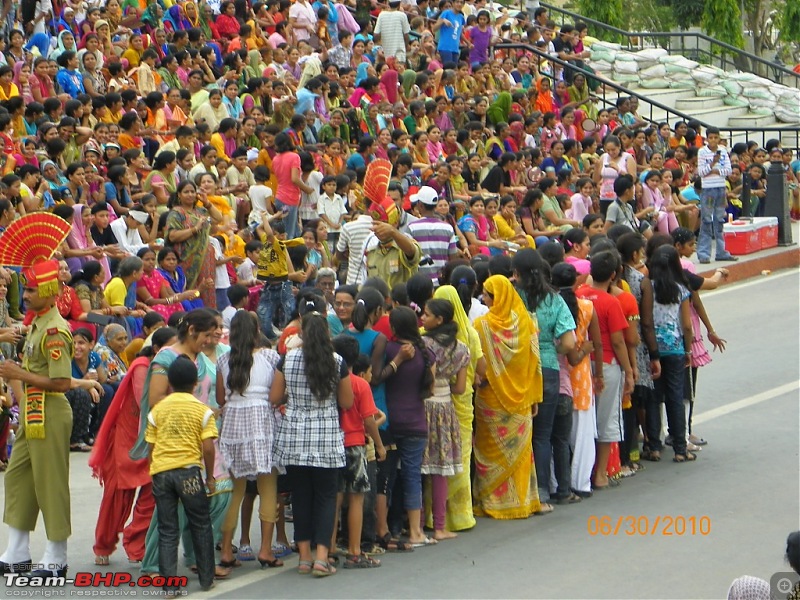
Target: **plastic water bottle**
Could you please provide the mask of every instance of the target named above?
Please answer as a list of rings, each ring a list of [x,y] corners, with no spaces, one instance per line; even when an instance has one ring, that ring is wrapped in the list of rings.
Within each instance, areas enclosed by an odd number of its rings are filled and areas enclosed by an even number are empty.
[[[7,458],[10,459],[12,450],[12,447],[15,441],[15,434],[14,430],[9,430],[9,432],[7,440]]]

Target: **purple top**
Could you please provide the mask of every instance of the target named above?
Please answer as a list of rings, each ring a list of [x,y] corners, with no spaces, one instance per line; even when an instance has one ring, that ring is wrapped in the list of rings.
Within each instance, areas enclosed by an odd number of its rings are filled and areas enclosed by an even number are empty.
[[[407,436],[426,436],[428,432],[425,406],[420,389],[424,370],[424,359],[418,351],[413,358],[402,363],[398,368],[397,373],[386,380],[386,400],[388,411],[389,428],[392,434]],[[399,353],[400,345],[397,341],[388,341],[386,348],[386,359],[388,363]],[[435,360],[431,354],[430,361]]]
[[[476,25],[470,29],[470,39],[474,47],[470,48],[469,58],[470,65],[477,63],[484,63],[488,62],[488,48],[492,35],[492,30],[490,26],[485,32],[481,31]]]

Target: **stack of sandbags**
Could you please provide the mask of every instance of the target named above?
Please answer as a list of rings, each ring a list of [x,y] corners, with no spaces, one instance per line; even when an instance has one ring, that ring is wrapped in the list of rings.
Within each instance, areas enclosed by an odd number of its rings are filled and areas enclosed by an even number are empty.
[[[634,53],[620,50],[616,53],[616,57],[612,69],[612,77],[613,81],[620,83],[629,87],[633,84],[638,84],[640,80],[639,71],[639,63],[636,59],[636,54]]]
[[[660,61],[661,58],[668,55],[667,50],[660,48],[648,48],[635,53],[635,59],[639,65],[640,86],[647,89],[662,89],[668,87],[668,83],[666,80],[666,67]]]
[[[786,123],[800,123],[800,89],[792,88],[785,86],[778,86],[782,88],[777,95],[777,105],[774,111],[775,117],[780,121]]]
[[[696,84],[696,91],[698,96],[703,97],[715,97],[722,98],[727,95],[727,91],[721,85],[722,80],[725,76],[725,72],[721,69],[711,66],[704,65],[692,70],[691,75]]]
[[[680,55],[668,55],[661,57],[660,62],[665,66],[666,72],[666,78],[669,83],[669,88],[692,89],[696,87],[695,82],[692,76],[692,72],[699,66],[699,63],[688,59]]]

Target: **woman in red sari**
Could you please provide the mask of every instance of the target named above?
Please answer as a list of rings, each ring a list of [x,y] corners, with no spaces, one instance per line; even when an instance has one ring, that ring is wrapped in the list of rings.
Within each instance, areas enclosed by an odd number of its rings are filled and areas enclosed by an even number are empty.
[[[140,417],[140,401],[145,390],[151,358],[163,347],[171,345],[177,340],[177,333],[173,328],[165,327],[157,330],[153,335],[151,347],[144,349],[140,355],[130,366],[116,393],[100,428],[88,463],[94,475],[104,488],[96,527],[94,549],[96,565],[108,565],[110,556],[116,548],[120,533],[123,533],[123,546],[130,561],[141,561],[144,555],[145,537],[150,524],[155,506],[152,491],[148,460],[132,460],[128,453],[137,441]],[[129,526],[125,526],[133,508],[133,518]]]
[[[193,290],[180,293],[175,293],[169,283],[156,268],[156,253],[151,248],[144,248],[136,254],[143,262],[143,275],[137,286],[137,299],[163,316],[166,322],[175,312],[184,311],[181,301],[194,299],[197,295]]]
[[[85,327],[89,324],[85,322],[86,314],[74,289],[66,284],[71,280],[72,276],[68,263],[62,259],[59,263],[59,268],[58,277],[60,286],[60,290],[56,302],[59,313],[70,325],[70,327],[73,331],[79,327]]]

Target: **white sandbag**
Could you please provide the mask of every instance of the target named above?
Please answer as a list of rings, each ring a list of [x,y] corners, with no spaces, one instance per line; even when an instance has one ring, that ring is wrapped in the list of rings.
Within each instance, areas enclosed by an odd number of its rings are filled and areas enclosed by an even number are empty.
[[[640,75],[644,81],[645,78],[666,78],[666,69],[665,65],[661,64],[655,64],[655,65],[642,69],[640,67]]]
[[[741,98],[729,95],[723,98],[723,102],[726,106],[741,107],[748,107],[749,105],[746,99]]]
[[[662,57],[668,55],[668,51],[662,48],[648,48],[634,53],[636,62],[657,62]]]
[[[784,123],[790,123],[795,124],[800,123],[800,108],[796,111],[787,110],[779,105],[779,107],[775,109],[774,114],[776,118],[780,121]]]
[[[701,84],[710,85],[714,85],[719,81],[720,77],[716,70],[712,70],[701,66],[691,72],[691,74],[694,80]]]
[[[685,69],[691,70],[697,68],[699,64],[680,55],[668,55],[660,58],[658,62],[668,65],[673,65]]]
[[[691,80],[670,80],[670,88],[685,89],[695,89],[696,85],[694,81],[690,79]]]
[[[636,55],[633,53],[624,51],[617,52],[616,60],[624,62],[636,62]]]
[[[642,78],[640,83],[640,87],[647,89],[665,89],[669,88],[670,83],[667,79],[663,78]]]
[[[756,108],[768,108],[773,111],[776,107],[774,100],[770,99],[764,99],[756,97],[748,98],[748,102],[751,107]]]
[[[639,69],[639,63],[632,61],[627,62],[617,60],[613,66],[613,71],[617,73],[630,74],[636,74]]]
[[[713,86],[699,86],[697,90],[697,95],[700,97],[717,97],[721,98],[727,96],[728,92],[723,87],[719,85]]]
[[[772,93],[768,88],[759,86],[755,87],[751,87],[752,83],[743,87],[741,95],[746,98],[759,99],[768,100],[775,104],[776,100]]]
[[[751,107],[750,110],[751,114],[758,116],[774,116],[773,110],[769,108],[763,107]]]
[[[690,73],[678,72],[669,72],[667,65],[667,73],[666,78],[672,81],[690,82],[692,85],[696,85]]]
[[[728,80],[740,82],[751,81],[758,79],[758,78],[755,74],[749,73],[738,72],[736,73],[729,73],[727,76]]]
[[[591,65],[593,69],[597,72],[611,72],[612,70],[613,64],[604,60],[598,61],[591,61]]]
[[[598,48],[594,47],[591,51],[591,61],[605,61],[613,64],[616,59],[617,51],[606,48]]]
[[[603,48],[616,51],[621,50],[622,48],[621,44],[602,41],[599,40],[594,42],[591,46],[592,50]]]
[[[668,73],[680,73],[691,74],[693,67],[688,67],[678,63],[666,63],[665,66]]]
[[[639,83],[640,81],[639,75],[636,73],[631,74],[627,73],[622,73],[614,71],[612,74],[612,80],[619,83]]]
[[[728,79],[721,81],[720,85],[727,91],[729,95],[734,96],[739,96],[742,90],[742,86],[737,81]]]
[[[800,90],[790,90],[790,93],[783,92],[781,96],[778,99],[778,104],[786,106],[790,108],[794,107],[800,110]]]

